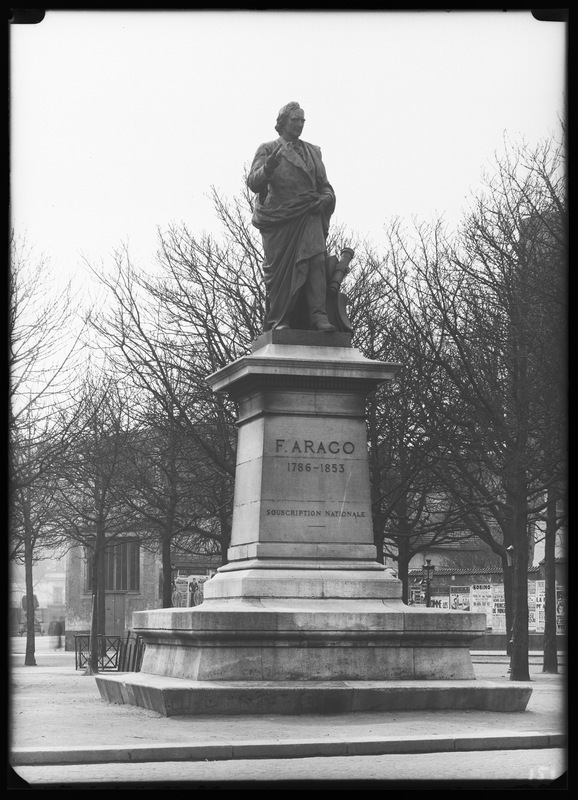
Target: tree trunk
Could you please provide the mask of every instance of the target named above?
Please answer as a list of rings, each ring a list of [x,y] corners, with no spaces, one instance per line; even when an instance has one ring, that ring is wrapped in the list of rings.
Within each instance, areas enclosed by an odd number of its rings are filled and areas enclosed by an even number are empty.
[[[407,521],[408,513],[407,493],[403,493],[399,499],[396,509],[397,513],[396,537],[395,538],[398,550],[398,577],[402,582],[402,603],[409,604],[409,562],[411,558],[411,545]]]
[[[543,673],[558,674],[558,665],[556,635],[556,610],[555,553],[556,531],[556,495],[549,492],[546,511],[545,553],[545,622],[543,644]]]
[[[225,566],[228,562],[228,552],[230,541],[231,533],[230,529],[227,536],[225,531],[224,533],[222,524],[221,526],[221,536],[219,542],[221,553],[221,565]]]
[[[408,569],[410,556],[409,547],[409,539],[402,536],[397,538],[398,548],[398,579],[400,579],[402,583],[402,602],[407,605],[409,601],[409,582]]]
[[[384,542],[385,536],[383,528],[376,530],[374,527],[374,533],[373,537],[376,548],[376,559],[378,563],[384,564],[385,560],[384,551]]]
[[[24,538],[25,536],[25,575],[26,597],[26,645],[24,666],[36,666],[35,653],[35,614],[33,574],[33,546],[31,532],[28,525],[25,520]]]
[[[172,608],[172,573],[171,550],[171,537],[165,534],[162,540],[162,550],[161,554],[163,582],[162,593],[162,608]]]
[[[99,672],[98,661],[98,615],[97,611],[98,589],[98,573],[99,567],[96,547],[94,549],[92,563],[93,567],[92,572],[92,596],[91,619],[91,624],[89,640],[89,650],[85,674],[96,674]]]
[[[379,460],[379,445],[376,433],[376,405],[374,401],[368,404],[366,413],[367,417],[367,424],[366,429],[370,446],[369,451],[369,461],[371,504],[373,539],[377,551],[376,556],[378,563],[384,563],[383,543],[385,538],[384,525],[384,516],[381,512],[381,487],[382,479]]]
[[[98,555],[98,572],[97,595],[97,633],[99,637],[105,636],[107,632],[106,629],[106,600],[105,587],[106,583],[105,566],[105,551],[104,546],[99,548]]]
[[[506,647],[507,655],[511,657],[511,640],[513,633],[514,602],[513,581],[513,567],[508,565],[508,560],[506,556],[502,556],[502,563],[504,587],[504,598],[506,625]]]
[[[529,681],[529,644],[528,621],[528,592],[527,581],[528,559],[527,510],[527,490],[525,474],[521,469],[517,477],[513,506],[514,512],[513,532],[515,537],[514,545],[513,593],[514,599],[513,632],[511,651],[511,661],[510,680],[515,681]]]
[[[106,584],[105,563],[105,548],[106,540],[103,535],[103,546],[99,548],[98,561],[98,575],[96,607],[97,607],[97,621],[96,632],[97,636],[96,640],[97,644],[96,650],[98,659],[103,657],[106,650],[105,637],[107,633],[106,628],[106,592],[105,588]]]

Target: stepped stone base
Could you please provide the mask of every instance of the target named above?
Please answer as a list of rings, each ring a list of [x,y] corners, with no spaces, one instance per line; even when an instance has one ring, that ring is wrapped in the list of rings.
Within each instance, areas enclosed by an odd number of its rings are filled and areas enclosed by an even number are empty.
[[[367,394],[394,376],[397,365],[368,360],[350,346],[350,334],[284,331],[272,331],[258,338],[252,352],[206,378],[214,391],[227,394],[238,405],[238,439],[231,539],[227,563],[204,586],[204,603],[194,608],[159,609],[134,613],[133,628],[146,644],[141,673],[96,676],[102,699],[145,707],[167,716],[187,714],[336,713],[346,711],[456,709],[523,711],[531,693],[530,687],[476,682],[469,647],[486,629],[486,615],[403,605],[401,581],[377,561],[373,533],[365,410]]]
[[[210,597],[196,608],[160,609],[135,614],[135,630],[144,638],[146,646],[141,673],[95,676],[102,700],[147,708],[165,716],[184,715],[338,713],[361,711],[453,710],[524,711],[533,690],[526,684],[476,682],[469,647],[485,628],[485,615],[404,606],[399,597],[399,581],[390,579],[382,572],[360,572],[365,581],[335,574],[324,584],[347,597],[283,597],[290,592],[285,571],[279,569],[277,582],[272,582],[265,569],[257,582],[250,573],[227,571],[206,584]],[[251,585],[278,597],[227,597],[226,586],[232,594],[246,590]],[[305,582],[310,593],[320,579],[322,569]],[[382,598],[363,596],[381,592]]]
[[[97,676],[96,680],[102,700],[118,704],[129,704],[149,709],[165,716],[196,715],[303,714],[363,712],[381,711],[386,712],[441,710],[478,710],[500,712],[524,712],[533,689],[524,684],[506,684],[476,681],[290,681],[283,682],[245,681],[202,682],[141,673],[115,675]]]

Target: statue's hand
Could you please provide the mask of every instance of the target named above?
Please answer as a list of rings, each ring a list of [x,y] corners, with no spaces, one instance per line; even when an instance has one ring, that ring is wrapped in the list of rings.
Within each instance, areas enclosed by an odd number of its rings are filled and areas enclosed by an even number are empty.
[[[268,174],[272,174],[279,164],[279,154],[282,149],[282,145],[279,145],[271,155],[269,155],[265,162],[265,169]]]
[[[332,200],[331,196],[324,194],[312,205],[311,209],[311,213],[316,214],[321,213],[326,207],[330,205]]]

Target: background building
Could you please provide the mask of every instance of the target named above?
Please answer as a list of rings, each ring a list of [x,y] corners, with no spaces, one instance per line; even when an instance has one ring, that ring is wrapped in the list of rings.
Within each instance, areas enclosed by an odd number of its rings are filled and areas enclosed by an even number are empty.
[[[51,634],[56,621],[64,621],[66,608],[66,568],[64,554],[55,554],[41,553],[42,557],[34,567],[34,594],[36,598],[35,607],[36,633],[42,635]],[[26,619],[25,610],[26,587],[24,565],[12,563],[10,573],[11,582],[9,597],[9,630],[11,635],[24,635]]]
[[[105,561],[105,631],[108,636],[123,636],[131,629],[132,612],[160,607],[162,590],[160,560],[155,553],[145,550],[137,539],[118,539],[107,549]],[[74,649],[74,635],[90,633],[92,607],[92,592],[91,588],[92,570],[90,554],[84,546],[74,546],[68,552],[66,558],[66,648]]]

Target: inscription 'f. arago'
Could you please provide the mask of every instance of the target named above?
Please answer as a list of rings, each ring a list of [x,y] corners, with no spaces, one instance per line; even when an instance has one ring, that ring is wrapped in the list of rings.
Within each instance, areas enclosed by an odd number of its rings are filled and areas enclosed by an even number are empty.
[[[351,442],[344,442],[332,441],[327,443],[310,440],[294,440],[293,442],[282,439],[276,439],[276,453],[305,454],[330,454],[335,455],[342,454],[351,455],[355,450],[355,445]]]

